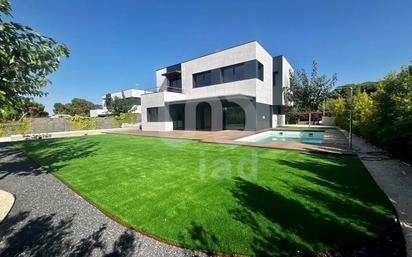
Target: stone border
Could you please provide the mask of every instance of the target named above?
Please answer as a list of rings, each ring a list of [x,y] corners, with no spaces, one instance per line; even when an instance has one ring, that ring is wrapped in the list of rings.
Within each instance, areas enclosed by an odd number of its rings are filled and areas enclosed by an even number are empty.
[[[15,200],[15,199],[14,195],[8,192],[1,190],[0,191],[0,223],[5,219],[12,208],[14,204]]]

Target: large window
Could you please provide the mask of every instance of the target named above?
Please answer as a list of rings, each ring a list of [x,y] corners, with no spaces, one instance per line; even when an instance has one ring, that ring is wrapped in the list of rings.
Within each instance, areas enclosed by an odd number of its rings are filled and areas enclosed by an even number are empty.
[[[193,74],[194,86],[195,87],[202,87],[206,86],[211,85],[211,71],[208,71],[200,73],[196,74]]]
[[[180,89],[182,84],[181,83],[181,78],[172,78],[174,79],[169,79],[169,87],[175,88],[179,88]]]
[[[235,81],[242,80],[244,79],[244,63],[240,64],[239,64],[226,67],[222,68],[221,67],[222,81],[224,83]]]
[[[264,68],[263,63],[262,65],[259,61],[258,64],[257,78],[261,80],[262,82],[264,79]]]
[[[255,78],[264,81],[264,67],[259,61],[255,60],[251,60],[245,62],[232,65],[224,67],[217,68],[199,73],[193,74],[193,87],[195,88],[231,82]]]
[[[155,122],[159,121],[158,108],[159,107],[155,107],[153,108],[147,108],[147,122]]]

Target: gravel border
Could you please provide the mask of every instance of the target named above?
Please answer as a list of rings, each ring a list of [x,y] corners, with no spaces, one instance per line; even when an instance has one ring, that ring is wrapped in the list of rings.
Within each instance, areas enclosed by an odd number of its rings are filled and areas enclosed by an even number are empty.
[[[394,206],[397,212],[405,239],[407,256],[412,257],[412,167],[400,160],[391,157],[383,150],[368,143],[360,137],[353,135],[353,149],[355,150],[362,162],[376,182],[386,194],[389,198]],[[340,131],[348,138],[348,132],[343,130]]]
[[[79,197],[52,175],[44,171],[21,152],[8,144],[0,144],[0,188],[12,193],[16,197],[14,205],[8,216],[0,225],[0,256],[101,256],[174,256],[178,257],[197,256],[209,256],[203,253],[180,248],[168,245],[126,228],[107,217],[83,199]]]

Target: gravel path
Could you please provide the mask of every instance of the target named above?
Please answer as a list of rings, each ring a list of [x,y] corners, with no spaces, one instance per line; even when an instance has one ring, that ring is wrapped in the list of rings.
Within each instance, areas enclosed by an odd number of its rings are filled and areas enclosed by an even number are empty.
[[[368,170],[382,190],[387,194],[397,211],[405,238],[406,242],[407,253],[409,257],[412,257],[412,167],[397,159],[392,158],[385,154],[381,149],[369,144],[355,135],[353,137],[353,147]],[[347,137],[347,131],[342,131],[346,135]]]
[[[10,213],[0,225],[0,256],[36,256],[40,257],[51,256],[83,256],[146,256],[206,256],[206,254],[199,253],[170,246],[129,230],[108,218],[84,200],[76,195],[52,175],[43,171],[34,163],[25,157],[25,155],[10,145],[0,143],[0,188],[15,195],[16,201]]]

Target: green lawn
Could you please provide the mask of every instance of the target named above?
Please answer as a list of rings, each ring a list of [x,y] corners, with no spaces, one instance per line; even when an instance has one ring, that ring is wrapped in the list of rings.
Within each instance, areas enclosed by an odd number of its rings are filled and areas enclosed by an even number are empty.
[[[317,253],[344,247],[356,246],[380,235],[393,221],[395,217],[388,200],[369,175],[357,157],[318,154],[230,145],[210,144],[193,141],[119,135],[102,135],[52,140],[27,141],[15,144],[38,163],[46,167],[78,192],[98,206],[137,229],[163,240],[188,247],[217,252],[251,255],[295,256],[301,253]],[[239,173],[238,166],[245,167]]]

